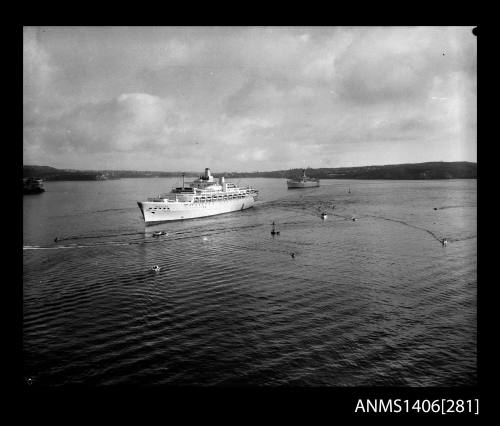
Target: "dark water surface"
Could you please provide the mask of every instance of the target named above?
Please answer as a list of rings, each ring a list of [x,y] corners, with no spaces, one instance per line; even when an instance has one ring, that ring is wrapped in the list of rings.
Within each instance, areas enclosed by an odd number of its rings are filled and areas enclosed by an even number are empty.
[[[164,224],[145,228],[136,201],[170,190],[178,179],[128,179],[94,182],[46,182],[46,193],[24,197],[24,239],[23,262],[24,304],[23,343],[25,374],[35,385],[92,384],[132,384],[353,386],[366,385],[444,386],[476,385],[477,295],[476,180],[422,181],[364,181],[322,180],[319,188],[288,190],[284,179],[241,179],[240,184],[249,184],[260,190],[260,200],[253,209],[212,217]],[[271,238],[271,222],[277,222],[280,237]],[[153,239],[152,231],[166,230],[169,235]],[[158,274],[150,270],[153,264],[162,267]],[[445,247],[438,241],[445,236],[450,243]],[[329,213],[326,221],[319,218],[322,211]]]

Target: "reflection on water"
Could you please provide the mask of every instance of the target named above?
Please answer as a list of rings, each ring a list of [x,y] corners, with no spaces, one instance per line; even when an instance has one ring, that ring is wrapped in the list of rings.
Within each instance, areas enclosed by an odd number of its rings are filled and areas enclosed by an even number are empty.
[[[99,182],[46,182],[47,193],[24,199],[24,339],[25,373],[35,385],[75,383],[100,384],[128,383],[163,384],[329,385],[334,386],[382,385],[426,386],[476,384],[476,296],[477,292],[476,181],[321,181],[320,188],[288,191],[284,179],[241,179],[241,184],[249,184],[260,190],[260,199],[252,209],[211,217],[144,227],[136,201],[174,186],[175,179],[125,179]],[[274,220],[281,235],[270,235]],[[153,231],[164,230],[169,234],[153,238]],[[445,248],[439,241],[445,237],[449,243]],[[161,268],[159,272],[151,271],[154,264]]]

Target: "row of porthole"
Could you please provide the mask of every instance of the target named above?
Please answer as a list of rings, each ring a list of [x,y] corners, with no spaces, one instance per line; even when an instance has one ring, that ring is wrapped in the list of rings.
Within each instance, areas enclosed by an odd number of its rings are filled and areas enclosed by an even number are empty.
[[[217,201],[229,201],[234,200],[239,198],[243,198],[246,196],[238,196],[240,197],[229,199],[220,199],[204,200],[198,201],[196,202],[203,203]],[[167,207],[149,207],[148,210],[169,210],[169,208]]]
[[[201,201],[203,202],[214,201],[229,200],[233,200],[246,197],[246,195],[237,195],[230,198],[219,198],[204,200]]]
[[[217,199],[213,200],[205,200],[193,201],[196,203],[203,203],[212,202],[225,201],[229,201],[238,200],[236,199]],[[242,196],[241,198],[243,198]]]

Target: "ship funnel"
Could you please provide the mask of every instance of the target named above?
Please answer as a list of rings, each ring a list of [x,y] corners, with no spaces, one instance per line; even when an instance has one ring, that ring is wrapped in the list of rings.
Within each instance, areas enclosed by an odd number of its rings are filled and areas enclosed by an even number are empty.
[[[210,170],[209,168],[205,168],[205,177],[210,178],[211,176]]]
[[[225,178],[222,176],[220,179],[221,184],[224,184],[225,182]]]

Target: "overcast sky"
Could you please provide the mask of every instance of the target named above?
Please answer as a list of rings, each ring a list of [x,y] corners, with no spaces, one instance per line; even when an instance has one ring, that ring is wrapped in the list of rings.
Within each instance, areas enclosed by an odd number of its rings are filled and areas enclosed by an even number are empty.
[[[307,167],[335,167],[432,161],[476,161],[476,131],[477,43],[471,27],[25,27],[23,56],[24,164],[47,165],[60,168],[198,171],[210,166],[214,171],[260,171]]]

